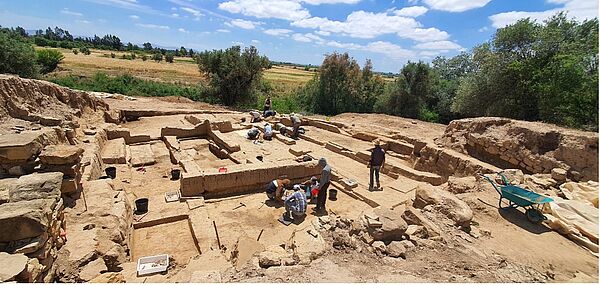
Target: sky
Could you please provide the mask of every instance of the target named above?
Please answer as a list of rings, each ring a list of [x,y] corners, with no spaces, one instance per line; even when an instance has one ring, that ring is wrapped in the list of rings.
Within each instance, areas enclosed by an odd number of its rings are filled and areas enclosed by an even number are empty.
[[[454,56],[490,39],[497,29],[515,22],[521,18],[530,17],[540,22],[559,11],[567,11],[569,16],[581,21],[598,16],[598,0],[160,0],[0,0],[0,25],[6,27],[21,26],[28,30],[57,26],[70,31],[72,35],[85,36],[115,34],[125,43],[141,44],[147,41],[162,47],[173,48],[183,46],[197,50],[223,49],[233,45],[256,46],[260,53],[268,56],[271,60],[318,65],[322,62],[324,55],[336,52],[347,52],[362,65],[366,59],[372,59],[375,71],[398,72],[407,61],[430,61],[437,56]]]

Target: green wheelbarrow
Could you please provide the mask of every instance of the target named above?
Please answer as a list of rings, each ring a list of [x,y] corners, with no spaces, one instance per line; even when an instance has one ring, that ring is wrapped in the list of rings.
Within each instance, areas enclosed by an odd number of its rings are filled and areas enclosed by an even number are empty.
[[[525,214],[528,220],[533,223],[540,223],[546,219],[541,210],[542,205],[553,201],[553,199],[536,193],[511,184],[506,178],[502,172],[498,173],[505,185],[499,185],[492,179],[484,175],[480,175],[483,177],[489,182],[490,182],[496,191],[500,196],[498,205],[500,209],[504,209],[517,208],[521,207],[525,209]],[[503,206],[503,200],[508,200],[508,206]]]

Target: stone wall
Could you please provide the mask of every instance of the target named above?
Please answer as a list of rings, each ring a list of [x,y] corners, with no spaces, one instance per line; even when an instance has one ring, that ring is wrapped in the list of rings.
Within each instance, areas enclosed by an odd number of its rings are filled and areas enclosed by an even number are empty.
[[[463,153],[468,154],[481,160],[502,168],[518,168],[529,173],[551,173],[552,169],[559,168],[566,170],[570,179],[575,180],[598,180],[598,133],[586,132],[562,128],[548,124],[520,121],[501,118],[477,118],[452,121],[448,126],[444,135],[441,139],[441,143]]]
[[[65,221],[63,201],[61,197],[61,188],[63,173],[51,173],[25,175],[17,179],[11,179],[10,183],[1,184],[0,192],[4,191],[8,192],[8,199],[0,207],[0,252],[9,253],[3,258],[12,258],[23,263],[18,265],[18,269],[11,272],[2,272],[2,276],[11,275],[13,276],[0,281],[35,282],[54,282],[56,270],[55,261],[58,256],[58,252],[66,241]],[[11,269],[9,268],[0,268],[0,271]]]
[[[250,193],[257,193],[265,190],[265,188],[270,181],[284,177],[296,183],[304,181],[313,176],[319,176],[321,173],[321,167],[317,165],[316,161],[302,163],[292,162],[268,162],[245,165],[236,165],[228,166],[226,173],[220,173],[215,170],[207,171],[203,173],[183,173],[180,182],[180,189],[183,197],[202,196],[209,198],[229,196]]]

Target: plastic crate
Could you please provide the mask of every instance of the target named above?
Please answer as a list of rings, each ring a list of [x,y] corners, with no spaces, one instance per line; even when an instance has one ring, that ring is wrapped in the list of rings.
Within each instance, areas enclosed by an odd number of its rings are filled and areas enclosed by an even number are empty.
[[[169,257],[168,253],[163,255],[151,256],[139,258],[137,264],[137,271],[139,276],[160,272],[166,271],[169,265]]]

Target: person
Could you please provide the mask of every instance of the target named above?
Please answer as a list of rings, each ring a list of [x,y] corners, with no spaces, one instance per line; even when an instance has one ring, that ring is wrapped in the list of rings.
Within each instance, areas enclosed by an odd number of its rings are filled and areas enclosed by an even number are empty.
[[[251,111],[249,112],[251,116],[250,124],[251,123],[260,122],[262,120],[261,117],[260,113],[257,111]]]
[[[264,105],[264,113],[265,115],[267,111],[271,110],[271,100],[270,96],[266,98]]]
[[[284,188],[288,186],[290,182],[290,180],[288,179],[275,179],[268,184],[266,190],[267,197],[272,201],[276,201],[280,202],[284,200],[282,200],[283,192]]]
[[[325,158],[320,158],[318,164],[322,167],[322,171],[320,180],[319,184],[320,184],[317,197],[317,204],[314,210],[317,214],[322,214],[326,212],[325,206],[327,195],[327,191],[330,184],[331,174],[331,168],[328,164]]]
[[[264,133],[263,138],[266,140],[272,140],[273,132],[271,125],[268,123],[266,123],[264,127]]]
[[[318,189],[319,185],[317,177],[312,176],[311,179],[305,181],[301,184],[306,194],[306,198],[311,198],[311,199],[316,202],[316,197],[318,193]]]
[[[253,140],[257,139],[260,133],[258,128],[254,127],[252,127],[247,133],[247,135],[248,139]]]
[[[276,111],[272,110],[268,110],[263,113],[263,118],[274,117],[277,113]]]
[[[279,131],[282,136],[286,136],[287,132],[287,127],[283,125],[281,127],[280,125]]]
[[[289,116],[293,126],[292,137],[292,139],[298,139],[299,133],[299,129],[301,125],[301,121],[299,117],[297,115],[293,114]]]
[[[298,187],[294,187],[294,192],[290,196],[286,197],[284,202],[285,210],[284,219],[289,220],[287,221],[296,219],[301,218],[306,214],[307,203],[305,194],[300,186],[296,185]]]
[[[374,176],[376,181],[377,186],[375,190],[380,190],[380,179],[379,181],[380,172],[383,168],[385,160],[385,151],[381,148],[381,144],[379,138],[374,141],[375,146],[371,153],[371,157],[367,167],[370,168],[370,173],[369,192],[374,190],[373,186],[374,180]]]

